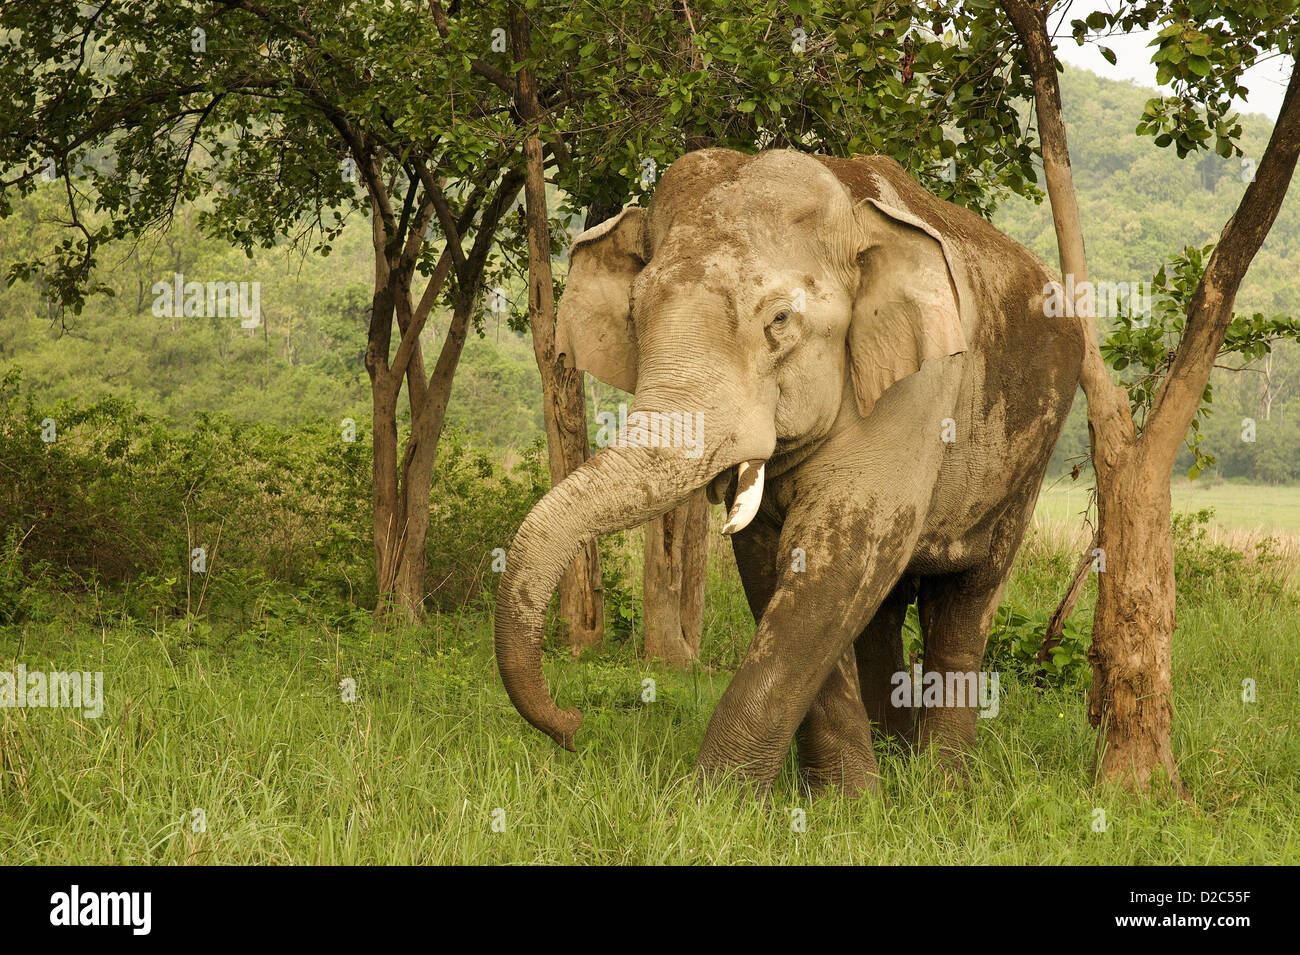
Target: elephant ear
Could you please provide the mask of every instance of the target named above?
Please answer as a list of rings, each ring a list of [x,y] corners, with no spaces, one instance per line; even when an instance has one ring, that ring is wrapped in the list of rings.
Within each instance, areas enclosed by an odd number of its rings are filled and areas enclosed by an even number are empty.
[[[631,393],[636,387],[636,346],[630,306],[630,285],[647,261],[645,246],[645,209],[630,205],[617,216],[583,232],[572,244],[566,287],[558,308],[556,340],[557,355],[569,366],[593,374],[597,379]]]
[[[947,244],[938,232],[914,215],[869,198],[856,206],[858,285],[848,337],[848,351],[855,394],[860,412],[867,416],[880,396],[895,382],[918,371],[925,360],[964,352],[968,348],[960,320],[957,281]]]

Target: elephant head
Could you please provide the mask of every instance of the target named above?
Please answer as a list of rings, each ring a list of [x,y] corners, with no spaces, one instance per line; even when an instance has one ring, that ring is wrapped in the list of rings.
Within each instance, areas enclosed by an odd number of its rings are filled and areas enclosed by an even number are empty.
[[[575,710],[561,711],[552,700],[541,672],[543,614],[554,588],[585,538],[636,526],[667,512],[701,486],[737,483],[725,531],[739,531],[754,517],[762,497],[766,461],[825,438],[844,416],[866,416],[890,384],[917,371],[924,360],[966,350],[950,253],[942,236],[915,215],[877,199],[854,200],[848,188],[819,159],[787,150],[749,156],[721,149],[686,154],[668,169],[648,210],[636,206],[578,236],[572,247],[566,288],[559,310],[557,349],[578,368],[634,394],[629,439],[602,450],[539,500],[519,529],[498,591],[494,645],[503,682],[515,706],[528,721],[568,749],[582,716]],[[671,441],[677,421],[700,427],[689,443]]]

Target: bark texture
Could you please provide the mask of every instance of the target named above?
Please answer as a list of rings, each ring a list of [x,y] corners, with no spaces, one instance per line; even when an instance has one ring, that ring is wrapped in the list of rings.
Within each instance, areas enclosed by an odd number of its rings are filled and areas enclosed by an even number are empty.
[[[536,80],[530,67],[524,66],[517,73],[519,112],[528,128],[524,142],[525,196],[529,258],[528,279],[530,332],[542,383],[544,417],[548,447],[548,463],[552,485],[557,485],[590,457],[583,372],[568,368],[557,358],[555,343],[555,312],[550,227],[545,191],[543,142],[537,126],[541,116]],[[603,641],[604,609],[598,545],[594,538],[583,542],[559,583],[560,614],[574,655]],[[524,11],[517,6],[511,8],[510,27],[515,59],[521,63],[528,57],[529,29]]]
[[[421,176],[408,183],[400,217],[391,208],[377,155],[372,146],[368,161],[359,165],[371,194],[375,273],[365,365],[371,381],[372,421],[372,531],[380,614],[392,613],[411,621],[421,618],[426,591],[426,560],[433,470],[456,369],[463,350],[487,259],[498,225],[523,185],[520,173],[492,171],[492,181],[472,192],[457,219],[449,209],[438,180],[420,166]],[[457,290],[451,320],[432,373],[426,377],[421,336],[435,302],[454,271]],[[446,243],[418,300],[413,295],[415,267],[428,228],[437,214]],[[397,407],[405,384],[411,415],[411,432],[399,455]],[[462,233],[478,217],[474,241],[467,252],[462,245]],[[358,141],[353,151],[365,155],[365,141]],[[396,349],[392,344],[394,324],[400,336]]]
[[[660,659],[673,666],[683,667],[698,659],[701,645],[708,545],[709,506],[704,491],[699,489],[683,504],[646,524],[644,547],[644,650],[647,659]]]

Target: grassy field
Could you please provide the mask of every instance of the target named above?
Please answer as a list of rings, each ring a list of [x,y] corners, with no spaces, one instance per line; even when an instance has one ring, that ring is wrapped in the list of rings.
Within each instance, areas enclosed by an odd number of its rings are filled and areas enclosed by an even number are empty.
[[[883,753],[884,799],[809,798],[787,766],[766,806],[735,790],[700,795],[690,769],[710,714],[752,630],[730,564],[719,558],[712,573],[706,665],[686,674],[647,669],[628,639],[576,664],[559,652],[548,657],[548,675],[561,700],[586,712],[577,755],[564,752],[522,723],[495,677],[489,620],[483,613],[433,620],[427,627],[375,632],[364,626],[337,633],[269,601],[256,608],[252,625],[235,633],[203,621],[154,626],[94,619],[71,605],[52,620],[0,636],[5,665],[104,671],[106,705],[101,719],[58,709],[0,709],[0,863],[65,863],[1263,863],[1300,862],[1299,603],[1288,593],[1185,601],[1175,648],[1176,749],[1192,800],[1136,802],[1088,783],[1094,735],[1086,721],[1081,680],[1039,695],[1013,673],[1002,673],[1000,715],[982,721],[971,786],[950,790],[926,759]],[[1032,606],[1049,605],[1072,558],[1036,534],[1026,545],[1006,600]],[[346,677],[356,681],[356,702],[344,702],[338,686]],[[1241,683],[1256,680],[1258,702],[1242,703]],[[646,678],[656,680],[656,702],[641,702]],[[1105,810],[1106,832],[1093,828],[1096,809]]]
[[[1198,511],[1205,508],[1214,508],[1214,523],[1224,530],[1300,535],[1300,486],[1263,486],[1199,480],[1195,482],[1175,481],[1171,494],[1173,511]],[[1047,481],[1040,495],[1036,516],[1042,519],[1056,522],[1077,521],[1089,505],[1090,489],[1084,481],[1072,482],[1067,478]]]

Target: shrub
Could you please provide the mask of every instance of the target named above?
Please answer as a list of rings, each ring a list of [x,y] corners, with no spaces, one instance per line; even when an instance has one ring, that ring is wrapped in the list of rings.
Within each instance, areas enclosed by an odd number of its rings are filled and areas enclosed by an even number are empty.
[[[518,463],[508,469],[497,463],[487,451],[473,448],[463,432],[449,428],[441,438],[432,487],[427,572],[428,608],[454,612],[469,605],[489,606],[494,597],[499,574],[493,571],[494,551],[508,549],[523,518],[549,487],[543,440],[537,440],[527,449]]]
[[[180,429],[144,414],[115,398],[83,406],[69,400],[41,410],[22,392],[17,371],[0,381],[0,467],[7,473],[0,496],[0,541],[10,541],[0,558],[0,622],[15,616],[39,567],[65,573],[71,586],[97,593],[106,614],[146,620],[157,613],[194,616],[221,603],[224,615],[242,627],[273,604],[270,591],[293,591],[327,625],[352,617],[355,607],[373,608],[377,599],[371,541],[371,450],[367,441],[344,442],[332,424],[291,430],[200,413],[192,427]],[[473,448],[464,434],[451,428],[442,436],[432,489],[427,572],[430,609],[451,611],[490,602],[496,583],[492,551],[508,547],[519,524],[548,486],[543,443],[535,442],[509,470],[487,452]],[[42,441],[42,421],[53,420],[55,441]]]
[[[1250,604],[1282,597],[1285,589],[1275,539],[1267,538],[1257,543],[1252,560],[1238,549],[1210,539],[1207,528],[1215,513],[1211,507],[1197,511],[1176,514],[1171,518],[1175,557],[1175,575],[1179,601],[1194,604],[1221,597]]]
[[[985,670],[1014,673],[1026,680],[1039,680],[1049,686],[1072,686],[1086,682],[1088,674],[1087,650],[1091,636],[1090,621],[1079,619],[1077,615],[1066,621],[1062,638],[1041,667],[1037,659],[1054,607],[1036,611],[1003,602],[996,613],[987,644],[983,664]],[[916,604],[908,608],[904,634],[904,656],[910,660],[914,655],[923,662],[923,645]]]

